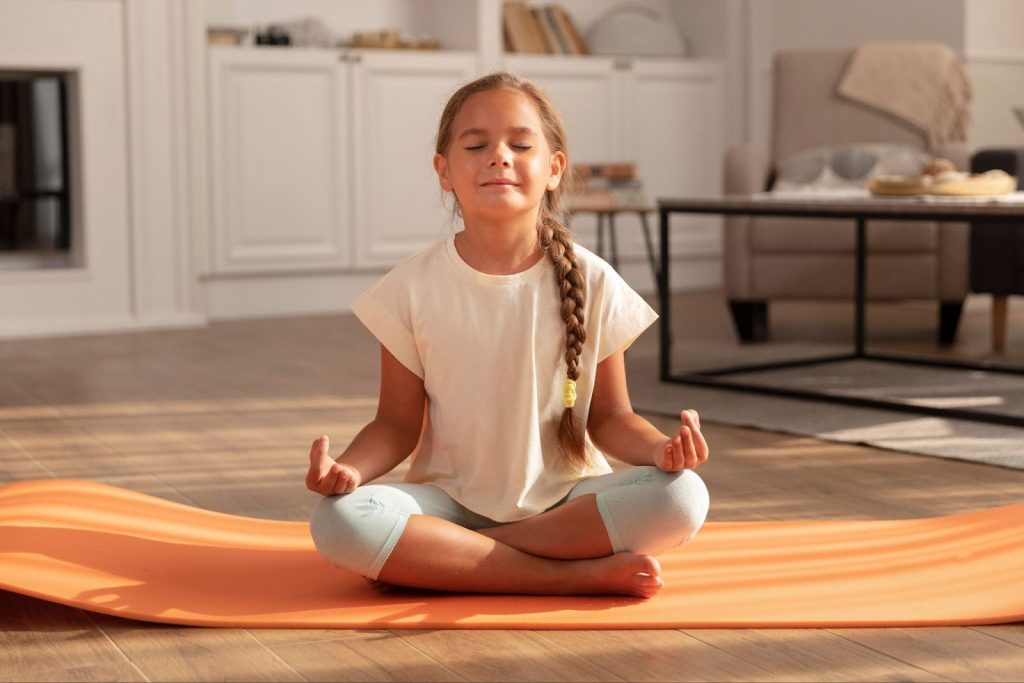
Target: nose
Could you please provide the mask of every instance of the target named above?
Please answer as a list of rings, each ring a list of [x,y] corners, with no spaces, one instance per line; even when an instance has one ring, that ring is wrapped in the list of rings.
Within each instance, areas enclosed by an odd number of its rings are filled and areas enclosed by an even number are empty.
[[[502,143],[495,146],[493,153],[489,162],[489,166],[493,167],[498,166],[505,168],[511,167],[511,151],[510,147]]]

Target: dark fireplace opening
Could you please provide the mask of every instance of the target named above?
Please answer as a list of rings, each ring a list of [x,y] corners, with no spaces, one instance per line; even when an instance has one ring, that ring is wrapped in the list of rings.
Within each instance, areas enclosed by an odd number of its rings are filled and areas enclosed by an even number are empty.
[[[68,130],[68,75],[60,73],[0,71],[0,268],[69,266],[73,235]]]

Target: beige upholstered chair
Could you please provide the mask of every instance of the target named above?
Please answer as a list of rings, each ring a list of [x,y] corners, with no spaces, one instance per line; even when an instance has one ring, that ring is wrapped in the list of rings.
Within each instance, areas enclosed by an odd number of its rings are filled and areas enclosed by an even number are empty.
[[[851,221],[836,220],[732,217],[725,219],[723,269],[724,289],[740,339],[752,342],[767,337],[767,301],[781,299],[853,299],[855,229]],[[770,157],[746,144],[729,149],[724,168],[726,193],[741,194],[768,190],[777,163],[794,153],[827,145],[846,143],[904,143],[926,151],[925,134],[889,116],[836,95],[836,87],[853,50],[779,52],[774,61],[774,112]],[[968,227],[966,223],[894,222],[869,222],[868,228],[867,294],[870,300],[933,300],[939,302],[939,344],[953,343],[968,284]],[[962,143],[952,143],[933,152],[952,160],[959,169],[968,169],[968,150]]]

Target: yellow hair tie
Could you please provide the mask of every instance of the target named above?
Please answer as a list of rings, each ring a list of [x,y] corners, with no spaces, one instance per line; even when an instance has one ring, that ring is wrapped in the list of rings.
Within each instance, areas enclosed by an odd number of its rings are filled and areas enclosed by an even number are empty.
[[[575,381],[569,378],[566,378],[563,385],[562,398],[563,396],[563,404],[565,408],[573,408],[577,397]]]

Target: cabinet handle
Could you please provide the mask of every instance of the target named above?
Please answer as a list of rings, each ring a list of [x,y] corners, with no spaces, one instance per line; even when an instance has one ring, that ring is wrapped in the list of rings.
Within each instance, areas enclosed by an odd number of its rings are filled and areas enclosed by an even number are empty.
[[[339,59],[340,62],[352,64],[358,64],[362,62],[362,56],[360,55],[344,52],[340,54]]]
[[[631,70],[632,66],[632,59],[624,57],[620,57],[613,60],[613,68],[617,70]]]

